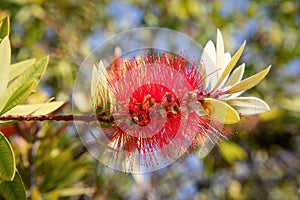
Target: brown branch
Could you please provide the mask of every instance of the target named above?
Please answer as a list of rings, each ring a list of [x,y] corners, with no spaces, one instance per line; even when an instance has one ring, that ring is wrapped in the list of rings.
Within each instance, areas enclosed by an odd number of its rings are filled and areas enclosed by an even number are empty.
[[[109,122],[112,120],[110,119],[105,119],[105,117],[100,115],[97,116],[93,115],[6,115],[4,116],[0,116],[0,121],[8,121],[12,120],[23,121],[44,121],[48,120],[55,121],[83,121],[87,122],[96,121],[105,122]]]

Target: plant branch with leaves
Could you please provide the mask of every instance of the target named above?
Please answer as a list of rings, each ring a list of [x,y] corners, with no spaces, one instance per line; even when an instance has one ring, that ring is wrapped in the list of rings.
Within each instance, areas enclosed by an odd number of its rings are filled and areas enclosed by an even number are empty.
[[[31,104],[21,105],[20,103],[34,91],[46,69],[49,60],[48,56],[38,60],[32,59],[27,60],[12,64],[11,61],[11,47],[9,37],[10,24],[9,17],[5,17],[0,23],[0,100],[0,109],[1,123],[11,123],[13,119],[14,121],[19,119],[7,118],[5,120],[5,116],[16,114],[19,116],[30,115],[30,114],[37,115],[45,115],[54,111],[61,107],[65,103],[61,101],[53,101],[52,97],[48,102],[36,104]],[[4,135],[0,131],[0,153],[1,157],[0,162],[0,195],[8,200],[19,199],[27,199],[24,186],[20,175],[16,167],[16,165],[14,153],[9,142]]]
[[[94,110],[97,115],[53,115],[52,113],[63,106],[66,103],[62,101],[54,101],[52,97],[48,101],[34,104],[21,104],[28,96],[34,92],[47,67],[49,60],[48,56],[38,59],[30,59],[12,64],[11,61],[11,47],[9,37],[9,17],[5,17],[0,23],[0,123],[4,124],[13,123],[20,121],[43,121],[47,120],[56,121],[83,121],[87,122],[98,121],[106,123],[112,130],[116,128],[114,120],[112,116],[111,91],[115,88],[108,88],[102,85],[103,80],[109,81],[118,79],[118,75],[127,72],[121,70],[124,66],[120,65],[116,72],[112,71],[108,73],[103,73],[106,69],[101,61],[98,67],[94,66],[93,69],[91,92]],[[203,123],[210,119],[214,119],[221,123],[228,125],[234,124],[240,122],[240,115],[250,115],[262,113],[269,110],[269,106],[262,100],[255,97],[237,97],[243,92],[255,86],[268,74],[270,67],[248,78],[241,80],[244,73],[245,64],[243,64],[238,67],[231,73],[242,53],[245,46],[245,41],[233,57],[228,52],[224,52],[224,45],[222,35],[218,29],[216,47],[210,40],[205,47],[202,58],[204,73],[201,77],[210,77],[206,80],[197,81],[203,87],[203,91],[198,91],[198,87],[193,88],[196,92],[197,102],[201,111],[201,118]],[[0,197],[10,200],[27,198],[24,185],[16,166],[15,156],[10,143],[3,133],[0,132]],[[35,172],[35,147],[37,140],[36,130],[31,148],[30,170],[32,176]],[[194,73],[195,77],[186,74],[187,79],[193,80],[197,80],[199,74],[196,70]],[[210,79],[212,70],[218,74],[218,79]],[[35,188],[35,184],[31,183],[30,191],[33,192]],[[138,146],[140,144],[139,140],[136,145],[137,149],[144,150]],[[176,113],[174,103],[173,109],[168,109]],[[170,92],[166,91],[166,100]],[[141,111],[137,109],[132,111],[137,113]],[[112,138],[118,140],[119,135]],[[108,85],[113,86],[115,82],[112,82]],[[35,183],[35,177],[30,181]],[[135,118],[138,120],[144,120],[141,118]],[[124,137],[121,133],[120,138]],[[150,87],[149,91],[154,89]],[[141,146],[147,146],[146,142],[145,144]],[[217,67],[212,69],[211,66]],[[226,137],[222,132],[222,136]],[[133,146],[130,142],[129,146]]]

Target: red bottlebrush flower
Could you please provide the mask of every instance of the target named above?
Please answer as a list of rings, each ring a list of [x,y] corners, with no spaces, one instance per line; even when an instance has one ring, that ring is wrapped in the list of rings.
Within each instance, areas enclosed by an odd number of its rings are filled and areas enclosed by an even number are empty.
[[[205,143],[209,140],[215,144],[221,134],[224,138],[223,124],[211,118],[208,114],[203,111],[202,104],[202,97],[205,93],[203,85],[203,78],[201,73],[196,69],[201,67],[189,62],[182,56],[173,54],[169,52],[157,53],[150,52],[139,57],[129,58],[119,58],[112,62],[106,70],[100,61],[99,72],[101,78],[98,82],[94,99],[95,103],[94,107],[97,114],[107,115],[110,119],[110,123],[101,123],[102,130],[107,139],[108,146],[114,150],[107,161],[109,163],[114,162],[115,168],[121,168],[117,166],[123,164],[122,169],[126,171],[139,171],[137,172],[150,171],[168,165],[184,154],[191,146],[193,149],[201,147],[205,150]]]
[[[106,122],[100,122],[101,129],[96,134],[91,130],[92,138],[83,135],[83,141],[95,157],[107,165],[116,169],[131,172],[146,172],[155,170],[171,164],[189,150],[199,150],[199,157],[204,157],[221,138],[226,138],[226,134],[235,133],[234,125],[240,121],[240,115],[249,115],[262,113],[269,110],[269,106],[262,100],[255,97],[238,97],[241,93],[257,85],[269,73],[270,67],[248,78],[242,80],[245,63],[233,70],[245,47],[245,41],[232,58],[229,52],[225,52],[222,34],[218,29],[216,47],[213,42],[209,41],[203,50],[200,61],[192,63],[190,57],[183,53],[179,55],[153,48],[138,50],[118,57],[105,67],[101,60],[99,66],[93,66],[93,74],[91,92],[93,107],[96,115],[102,115]],[[178,35],[164,30],[159,30],[158,33],[170,33],[173,39],[181,38],[188,43],[193,43],[190,39],[186,40]],[[130,32],[124,36],[129,39],[133,38]],[[192,49],[196,46],[185,44]],[[149,43],[141,41],[145,46]],[[151,33],[156,34],[156,29]],[[136,43],[131,44],[136,48]]]

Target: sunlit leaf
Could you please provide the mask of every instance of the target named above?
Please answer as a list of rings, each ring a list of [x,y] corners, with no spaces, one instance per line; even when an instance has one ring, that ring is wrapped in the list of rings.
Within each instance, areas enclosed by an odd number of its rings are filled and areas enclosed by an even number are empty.
[[[10,181],[14,179],[16,169],[15,162],[14,154],[10,144],[6,137],[0,132],[0,182],[3,181]]]
[[[38,82],[33,80],[31,81],[30,81],[21,86],[19,89],[17,89],[13,95],[12,94],[10,98],[7,102],[7,103],[0,112],[0,116],[1,115],[5,113],[11,109],[19,103],[29,95],[32,91],[36,85],[37,83],[35,82]]]
[[[239,49],[232,58],[224,70],[216,85],[215,85],[213,90],[216,90],[223,81],[232,70],[235,65],[240,57],[244,49],[246,42],[245,40]]]
[[[12,64],[10,67],[10,73],[9,80],[11,80],[23,73],[23,72],[35,63],[36,59],[35,58],[26,60],[16,63]]]
[[[217,33],[216,50],[216,64],[217,68],[221,68],[223,67],[224,57],[224,44],[222,35],[219,29],[217,29]]]
[[[13,180],[11,181],[0,181],[0,194],[7,200],[27,200],[24,186],[20,175],[17,171],[16,173]]]
[[[201,57],[203,65],[205,69],[206,78],[205,82],[206,86],[209,86],[209,84],[214,85],[217,81],[217,76],[212,76],[211,74],[215,73],[217,69],[216,64],[216,52],[214,44],[212,41],[208,41],[204,48],[203,52]]]
[[[112,107],[113,103],[115,100],[113,95],[108,88],[107,83],[107,73],[105,67],[102,62],[103,61],[100,61],[98,69],[98,74],[99,72],[98,79],[96,85],[95,95],[92,94],[93,97],[94,95],[93,105],[94,103],[94,108],[96,112],[96,114],[99,114],[101,112],[108,112]],[[94,76],[96,76],[95,73]]]
[[[2,97],[7,87],[9,79],[9,75],[10,71],[9,70],[9,66],[11,62],[11,51],[10,42],[8,36],[6,36],[2,41],[0,44],[0,98]]]
[[[5,115],[27,115],[31,114],[40,108],[44,104],[29,104],[25,105],[18,105],[14,107],[10,110],[5,113]]]
[[[33,80],[36,82],[35,86],[37,85],[46,68],[48,63],[49,57],[47,56],[42,59],[38,60],[34,65],[30,67],[26,70],[11,83],[9,85],[3,96],[0,99],[0,110],[3,110],[3,108],[14,93],[27,82]]]
[[[213,118],[217,120],[222,123],[229,124],[231,124],[239,122],[240,118],[237,112],[230,106],[222,101],[210,98],[207,98],[203,100],[202,105],[205,111]]]
[[[238,98],[226,100],[227,103],[232,106],[235,110],[244,115],[253,115],[262,113],[266,112],[270,110],[270,108],[267,103],[260,99],[255,97],[238,97]]]
[[[230,86],[232,86],[236,84],[241,81],[242,78],[244,73],[245,68],[245,64],[244,63],[242,64],[234,70],[228,79],[225,85],[225,87]]]
[[[225,141],[219,144],[219,149],[220,153],[224,159],[225,160],[232,165],[235,161],[245,159],[246,157],[246,153],[240,146],[233,142],[227,141]]]
[[[227,91],[225,92],[228,94],[232,94],[243,91],[247,90],[253,87],[258,84],[258,83],[264,79],[264,78],[268,73],[271,67],[271,65],[264,70],[254,75],[243,80],[235,85]]]
[[[60,108],[65,102],[63,101],[56,101],[52,102],[49,102],[44,104],[37,110],[33,113],[31,114],[36,115],[43,115],[51,113]]]
[[[224,53],[223,62],[223,67],[227,66],[231,59],[231,54],[229,52],[225,52],[227,53]],[[223,71],[224,70],[220,71],[223,72]],[[220,75],[222,74],[221,72]]]
[[[9,16],[8,16],[3,19],[2,20],[0,23],[0,42],[5,36],[9,36],[10,22]]]
[[[43,115],[48,114],[56,110],[61,107],[64,103],[64,101],[53,101],[55,102],[50,102],[34,104],[18,105],[13,108],[4,114],[7,115],[27,115],[31,114],[36,115]]]
[[[99,75],[97,67],[94,64],[92,71],[91,87],[91,94],[93,106],[94,109],[96,109],[96,104],[97,106],[96,99],[96,89],[98,81]]]

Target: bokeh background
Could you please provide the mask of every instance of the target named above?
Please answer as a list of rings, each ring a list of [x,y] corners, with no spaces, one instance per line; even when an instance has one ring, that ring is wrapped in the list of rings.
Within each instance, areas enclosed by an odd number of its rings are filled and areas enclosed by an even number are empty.
[[[276,0],[271,1],[255,0],[209,0],[203,1],[193,0],[151,1],[147,0],[109,1],[59,0],[0,0],[0,19],[7,14],[11,17],[11,36],[13,62],[45,55],[51,55],[50,63],[40,85],[37,93],[28,98],[27,102],[42,102],[54,96],[59,100],[70,102],[73,85],[78,68],[93,47],[115,33],[133,28],[151,26],[168,28],[185,33],[203,45],[209,40],[215,41],[217,28],[221,29],[225,43],[225,47],[229,52],[234,53],[243,40],[247,40],[247,45],[240,61],[246,63],[245,77],[258,72],[270,64],[273,66],[267,78],[255,88],[246,94],[262,98],[272,107],[271,111],[258,116],[244,117],[239,128],[239,133],[231,136],[229,141],[215,147],[207,157],[201,160],[192,155],[175,163],[169,167],[150,174],[138,175],[126,174],[107,168],[90,156],[83,147],[72,123],[54,122],[46,122],[18,123],[18,129],[22,134],[17,133],[10,136],[16,155],[18,167],[29,193],[33,199],[215,199],[261,199],[296,200],[300,198],[300,42],[300,1]],[[58,114],[71,114],[71,105],[67,104]]]

